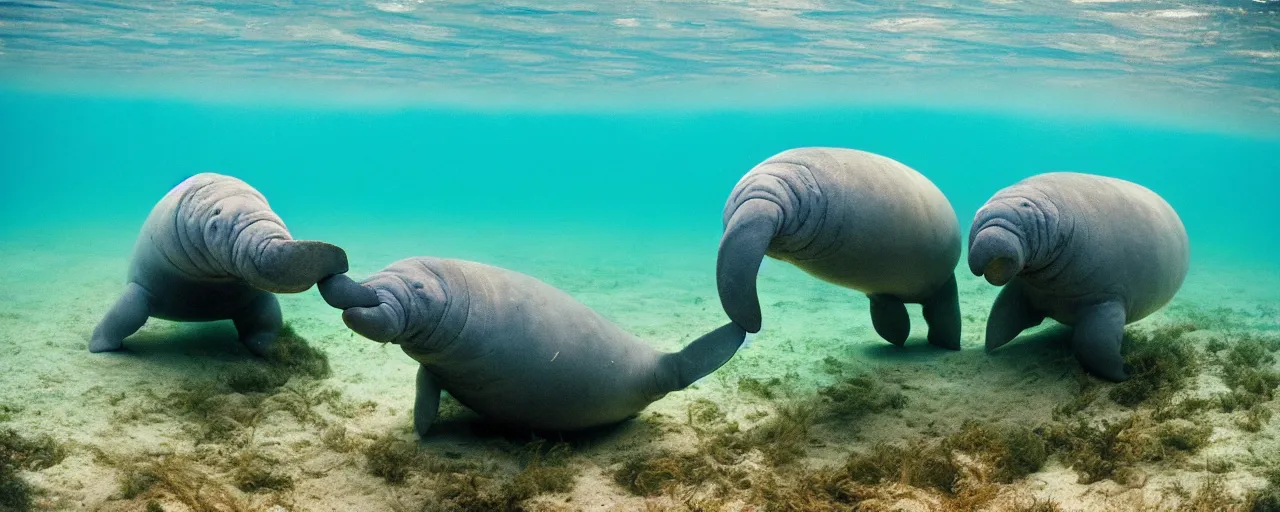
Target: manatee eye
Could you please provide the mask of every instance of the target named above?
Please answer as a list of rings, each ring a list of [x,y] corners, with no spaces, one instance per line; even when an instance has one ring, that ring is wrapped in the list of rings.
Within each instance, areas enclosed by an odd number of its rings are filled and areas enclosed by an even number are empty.
[[[1031,206],[1029,202],[1025,201],[1024,201],[1020,203],[1021,208],[1022,207],[1027,208]]]
[[[412,284],[412,288],[420,290],[424,288],[424,287],[423,283],[419,282],[413,282]]]
[[[213,215],[217,216],[218,215],[221,213],[221,208],[217,208],[213,211]]]

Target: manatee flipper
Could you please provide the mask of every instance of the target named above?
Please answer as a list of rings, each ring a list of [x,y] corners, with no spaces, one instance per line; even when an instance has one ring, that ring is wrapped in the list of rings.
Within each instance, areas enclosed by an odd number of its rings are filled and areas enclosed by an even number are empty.
[[[331,275],[345,273],[348,269],[348,261],[345,253],[341,248],[324,242],[305,240],[275,240],[270,243],[262,244],[248,259],[250,269],[243,272],[247,281],[260,289],[275,293],[298,293],[306,290],[319,281]]]
[[[922,303],[922,310],[924,318],[928,326],[928,340],[930,344],[942,348],[952,350],[961,350],[961,317],[959,304],[957,283],[954,275],[945,285]]]
[[[870,313],[874,329],[885,340],[897,346],[903,346],[910,333],[910,320],[904,303],[896,298],[890,296],[877,294],[870,294]]]
[[[425,437],[430,427],[433,423],[438,413],[441,391],[440,387],[433,376],[428,372],[425,366],[420,365],[417,373],[416,384],[416,393],[413,414],[414,426],[415,430],[420,437]]]
[[[282,314],[277,298],[271,293],[263,292],[233,318],[241,343],[256,356],[265,357],[273,345],[279,332],[283,325]]]
[[[1003,287],[993,305],[986,325],[985,342],[986,351],[990,352],[1008,343],[1025,330],[1038,325],[1043,322],[1045,315],[1035,309],[1029,304],[1023,291],[1020,281],[1014,280]]]
[[[151,305],[151,296],[143,287],[136,283],[129,283],[122,294],[113,305],[109,311],[94,329],[89,344],[89,352],[94,353],[119,350],[123,345],[123,339],[134,333],[144,325],[149,316]]]
[[[319,281],[317,287],[324,300],[332,307],[339,309],[346,309],[356,307],[367,308],[377,306],[381,302],[377,295],[376,291],[371,288],[360,285],[345,274],[336,274]]]
[[[1123,381],[1128,379],[1121,352],[1121,346],[1126,318],[1123,304],[1118,301],[1112,301],[1085,308],[1078,312],[1072,340],[1073,352],[1085,370],[1099,377],[1115,382]]]
[[[730,322],[697,339],[678,352],[664,354],[658,362],[662,374],[670,378],[664,379],[663,392],[676,391],[681,390],[715,371],[730,359],[743,343],[746,333],[741,327],[734,323]]]
[[[770,243],[781,225],[783,212],[779,206],[766,200],[754,199],[747,201],[737,208],[728,222],[720,245],[717,260],[717,287],[722,306],[731,320],[748,332],[759,332],[762,323],[761,312],[757,291],[757,275]]]

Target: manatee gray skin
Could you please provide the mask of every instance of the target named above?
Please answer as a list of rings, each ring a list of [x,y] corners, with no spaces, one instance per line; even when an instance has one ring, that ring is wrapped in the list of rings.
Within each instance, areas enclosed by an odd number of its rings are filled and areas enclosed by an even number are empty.
[[[355,332],[374,341],[394,343],[420,364],[414,410],[415,430],[424,437],[436,416],[442,389],[482,416],[504,423],[544,431],[570,431],[613,424],[632,417],[649,404],[708,375],[733,357],[747,334],[731,322],[692,342],[679,352],[665,353],[655,350],[562,291],[532,277],[510,270],[463,260],[417,257],[400,260],[358,284],[344,273],[321,281],[318,288],[328,304],[343,310],[343,322]]]
[[[241,342],[256,355],[263,355],[271,347],[282,324],[280,308],[274,293],[293,293],[305,291],[325,276],[346,272],[348,264],[343,249],[323,242],[293,240],[281,219],[271,210],[265,198],[256,190],[238,178],[212,173],[193,175],[170,190],[152,209],[141,230],[134,247],[125,290],[92,333],[88,350],[95,353],[122,349],[124,338],[139,330],[149,317],[178,321],[234,320]]]
[[[970,230],[968,263],[974,275],[982,275],[993,285],[1004,286],[995,301],[987,323],[985,344],[988,351],[998,348],[1047,317],[1073,327],[1072,349],[1084,369],[1107,380],[1120,381],[1128,378],[1120,352],[1124,325],[1144,318],[1167,304],[1182,285],[1189,267],[1189,242],[1184,226],[1171,206],[1155,193],[1139,185],[1119,179],[1079,173],[1057,172],[1033,176],[997,192],[977,213]]]
[[[775,155],[754,167],[737,183],[723,211],[724,232],[717,260],[717,285],[722,306],[731,320],[749,332],[759,332],[762,323],[756,280],[764,255],[788,262],[821,280],[865,293],[869,297],[873,327],[883,339],[901,347],[911,330],[905,303],[921,303],[931,345],[954,350],[960,349],[961,322],[955,276],[961,245],[957,215],[942,192],[922,174],[890,158],[853,149],[813,147],[792,149]]]

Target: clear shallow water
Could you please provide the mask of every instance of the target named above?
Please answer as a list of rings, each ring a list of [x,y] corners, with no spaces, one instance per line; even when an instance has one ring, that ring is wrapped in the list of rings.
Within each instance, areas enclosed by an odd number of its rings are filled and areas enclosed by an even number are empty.
[[[416,224],[429,227],[478,225],[566,232],[573,226],[587,230],[718,237],[724,200],[740,176],[758,162],[788,148],[807,145],[851,147],[888,155],[928,175],[948,197],[966,230],[974,212],[997,190],[1035,173],[1064,170],[1103,174],[1137,181],[1164,196],[1181,214],[1199,255],[1223,254],[1280,265],[1273,257],[1280,242],[1273,198],[1280,185],[1277,139],[1045,117],[903,108],[834,107],[763,111],[624,113],[545,113],[423,109],[375,110],[214,105],[168,100],[122,100],[0,93],[1,186],[6,230],[25,231],[80,225],[138,226],[158,197],[190,174],[207,171],[235,174],[263,191],[292,227],[320,224],[376,231],[380,225]]]
[[[1072,102],[1058,112],[1141,110],[1145,115],[1207,122],[1227,116],[1256,118],[1252,130],[1280,124],[1280,3],[1272,0],[1162,1],[1089,0],[872,2],[793,0],[618,2],[473,2],[406,0],[347,2],[137,2],[0,1],[0,77],[42,88],[54,83],[70,88],[152,93],[173,91],[156,83],[181,82],[205,95],[268,94],[277,99],[296,99],[309,90],[329,101],[456,101],[528,104],[552,97],[557,109],[591,101],[616,108],[642,93],[646,104],[675,102],[687,107],[710,103],[791,104],[826,99],[841,101],[965,101],[1043,109]]]
[[[1173,304],[1138,327],[1210,319],[1200,344],[1245,318],[1250,329],[1274,336],[1280,265],[1275,194],[1280,186],[1276,3],[1057,2],[983,3],[669,2],[584,5],[381,2],[352,4],[172,2],[140,7],[113,2],[0,2],[0,268],[0,402],[27,406],[6,425],[127,454],[154,454],[157,445],[188,456],[211,446],[191,433],[200,423],[168,409],[139,413],[195,382],[215,382],[249,357],[229,327],[150,321],[121,354],[88,354],[85,340],[120,291],[137,227],[168,188],[196,172],[211,171],[237,175],[263,192],[297,237],[333,241],[349,251],[352,274],[361,278],[401,257],[428,255],[473,259],[529,273],[566,291],[656,347],[671,350],[725,320],[716,300],[713,271],[724,200],[739,176],[768,156],[796,146],[845,146],[880,153],[918,169],[944,190],[963,226],[996,190],[1041,171],[1072,170],[1132,179],[1163,195],[1182,215],[1193,244],[1191,275]],[[918,308],[911,308],[915,336],[904,350],[889,346],[873,334],[865,297],[815,280],[787,264],[766,260],[759,283],[767,327],[750,347],[696,387],[667,397],[572,462],[584,469],[569,496],[583,508],[643,510],[653,503],[624,493],[610,477],[619,457],[651,445],[689,450],[694,436],[679,421],[693,400],[711,400],[751,429],[749,417],[783,402],[760,402],[741,389],[738,378],[783,379],[806,397],[837,379],[870,371],[909,397],[904,412],[815,426],[806,466],[832,466],[877,442],[938,437],[973,419],[1031,425],[1049,421],[1085,380],[1069,352],[1036,334],[989,355],[982,350],[981,329],[997,289],[959,267],[965,324],[964,351],[938,351],[925,346]],[[331,386],[352,400],[376,404],[370,414],[325,420],[353,435],[408,437],[414,364],[397,351],[356,338],[312,290],[280,297],[286,317],[334,362],[334,377],[300,386]],[[318,439],[326,432],[276,413],[242,445],[212,446],[269,450],[296,482],[289,510],[403,510],[406,505],[368,472],[361,455],[299,448],[292,441]],[[1047,467],[1017,491],[1062,501],[1067,511],[1160,500],[1166,482],[1187,490],[1201,484],[1205,458],[1147,465],[1153,484],[1115,494],[1116,483],[1083,484],[1064,466]],[[121,472],[77,449],[72,460],[25,476],[52,492],[50,510],[144,505],[119,499]],[[1260,474],[1276,459],[1280,421],[1248,434],[1226,413],[1210,412],[1214,439],[1203,456],[1233,456],[1229,486],[1240,496],[1261,486]],[[520,456],[455,423],[423,448],[433,454],[514,465]],[[1192,391],[1212,398],[1221,381],[1209,368]],[[1132,412],[1104,400],[1085,415],[1112,416]],[[264,510],[281,496],[244,495]]]

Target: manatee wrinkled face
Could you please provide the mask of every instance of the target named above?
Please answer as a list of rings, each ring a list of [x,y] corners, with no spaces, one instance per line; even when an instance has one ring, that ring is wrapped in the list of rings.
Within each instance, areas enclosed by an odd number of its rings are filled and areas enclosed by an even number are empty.
[[[415,271],[406,272],[393,266],[368,278],[360,284],[376,293],[379,304],[371,307],[351,307],[344,310],[342,315],[344,322],[351,330],[374,341],[398,344],[411,348],[426,342],[444,314],[446,291],[442,282],[429,272]]]
[[[1026,267],[1031,252],[1029,243],[1044,226],[1044,213],[1033,200],[1021,197],[1002,197],[998,195],[979,210],[970,229],[968,262],[972,274],[984,276],[990,284],[1001,286],[1007,283]]]

